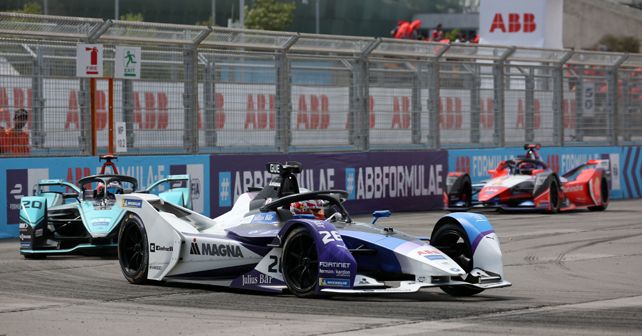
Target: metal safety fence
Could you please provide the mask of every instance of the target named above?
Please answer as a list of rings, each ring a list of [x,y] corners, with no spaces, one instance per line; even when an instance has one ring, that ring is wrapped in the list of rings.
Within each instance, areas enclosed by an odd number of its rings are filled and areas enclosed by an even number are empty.
[[[25,130],[31,155],[88,155],[96,148],[105,153],[109,139],[108,111],[113,110],[114,120],[126,124],[127,154],[252,152],[351,151],[512,146],[534,141],[549,146],[642,144],[642,55],[562,50],[551,50],[468,44],[447,44],[392,39],[287,33],[97,19],[0,13],[0,142],[1,156],[15,156],[8,130],[15,128],[14,112],[23,107],[29,112]],[[97,79],[92,91],[89,79],[76,77],[76,48],[78,43],[102,43],[104,78]],[[141,79],[113,79],[113,99],[108,99],[108,80],[114,74],[116,46],[141,46]]]

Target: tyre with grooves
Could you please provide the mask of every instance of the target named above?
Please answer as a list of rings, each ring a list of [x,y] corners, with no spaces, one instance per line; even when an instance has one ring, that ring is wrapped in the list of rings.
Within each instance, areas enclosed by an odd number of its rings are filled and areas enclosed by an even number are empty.
[[[299,227],[292,230],[288,235],[283,249],[282,264],[284,280],[289,290],[298,297],[315,297],[319,276],[318,256],[314,237],[310,233],[305,227]]]
[[[601,181],[600,185],[601,197],[601,205],[588,207],[589,211],[604,211],[608,207],[609,199],[609,192],[608,181],[604,178],[602,178]]]
[[[454,261],[468,274],[473,268],[473,255],[470,243],[464,230],[460,225],[452,223],[447,223],[439,227],[432,235],[431,240],[431,244],[446,254]],[[480,293],[485,290],[477,287],[476,286],[441,286],[440,289],[452,296],[471,296]]]
[[[135,284],[143,284],[148,282],[147,277],[148,271],[149,255],[148,242],[145,228],[140,218],[134,214],[128,214],[125,219],[121,224],[119,231],[118,242],[118,258],[122,273],[129,282]]]

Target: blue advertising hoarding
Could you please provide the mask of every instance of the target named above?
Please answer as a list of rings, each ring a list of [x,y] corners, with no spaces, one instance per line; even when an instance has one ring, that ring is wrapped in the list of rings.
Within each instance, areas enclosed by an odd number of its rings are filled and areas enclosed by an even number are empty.
[[[96,157],[60,157],[56,158],[6,158],[0,159],[0,203],[7,207],[0,207],[0,238],[14,237],[18,236],[18,218],[20,206],[20,200],[23,196],[31,195],[33,186],[41,179],[63,179],[75,184],[81,177],[97,174],[100,170],[101,164]],[[209,193],[208,175],[209,171],[209,155],[197,155],[195,156],[131,156],[121,157],[115,162],[120,174],[132,176],[138,179],[141,188],[146,186],[159,179],[171,174],[190,174],[192,186],[192,195],[194,209],[209,216],[210,210],[206,197]]]
[[[303,164],[303,170],[298,177],[300,187],[315,191],[333,189],[342,189],[347,191],[349,196],[345,207],[352,213],[367,213],[377,209],[388,209],[398,211],[434,210],[442,207],[442,196],[447,168],[447,151],[423,151],[419,152],[386,152],[307,154],[239,155],[211,155],[211,184],[210,189],[218,192],[211,195],[211,207],[213,214],[217,216],[229,210],[239,196],[252,187],[262,187],[270,181],[272,175],[266,171],[266,163],[273,162],[298,161]]]

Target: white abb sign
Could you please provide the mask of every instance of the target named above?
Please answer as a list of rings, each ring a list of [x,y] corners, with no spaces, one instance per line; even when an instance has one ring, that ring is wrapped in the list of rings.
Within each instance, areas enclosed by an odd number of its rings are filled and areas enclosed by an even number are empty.
[[[481,43],[489,44],[522,46],[546,48],[562,48],[563,0],[539,0],[535,1],[521,0],[481,0],[480,9],[480,31]]]

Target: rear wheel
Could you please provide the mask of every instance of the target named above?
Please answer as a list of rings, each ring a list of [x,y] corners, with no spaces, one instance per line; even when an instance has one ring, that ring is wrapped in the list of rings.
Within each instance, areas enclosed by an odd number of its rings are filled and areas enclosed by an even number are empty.
[[[306,228],[301,227],[295,229],[289,234],[284,246],[282,259],[283,275],[288,288],[292,293],[299,297],[307,297],[314,296],[318,281],[319,274],[318,271],[318,259],[316,245],[314,239]]]
[[[453,260],[467,273],[473,269],[473,254],[466,234],[463,229],[459,225],[451,223],[446,223],[437,230],[431,237],[431,244],[446,254]],[[479,293],[484,290],[473,286],[442,286],[441,289],[448,294],[454,296],[471,296]]]
[[[147,282],[148,264],[149,260],[147,236],[143,223],[137,215],[130,214],[121,225],[119,232],[118,245],[118,257],[122,272],[125,277],[130,283],[141,284]]]
[[[604,178],[602,178],[601,181],[600,185],[601,199],[601,205],[588,207],[589,211],[603,211],[608,207],[609,199],[609,194],[608,181]]]

